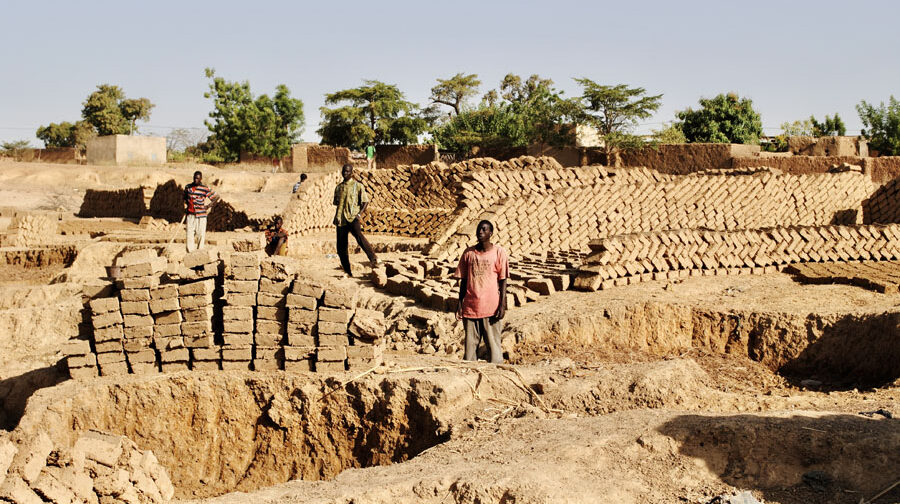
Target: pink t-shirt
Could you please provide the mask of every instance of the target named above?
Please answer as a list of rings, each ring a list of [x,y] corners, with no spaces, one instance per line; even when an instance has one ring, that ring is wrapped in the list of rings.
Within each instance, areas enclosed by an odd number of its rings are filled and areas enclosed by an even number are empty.
[[[508,279],[509,269],[508,253],[501,247],[494,245],[490,251],[482,252],[473,247],[467,248],[462,255],[454,277],[467,280],[467,289],[462,302],[462,317],[477,319],[491,317],[495,315],[500,303],[499,280]]]

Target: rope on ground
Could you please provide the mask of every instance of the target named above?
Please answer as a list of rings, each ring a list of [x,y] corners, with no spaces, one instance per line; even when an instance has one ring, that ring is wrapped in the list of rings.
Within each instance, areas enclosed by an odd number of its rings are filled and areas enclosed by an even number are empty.
[[[340,390],[342,391],[346,385],[359,379],[377,370],[380,365],[371,368],[366,371],[355,376],[348,380],[344,381],[337,387],[319,397],[316,401],[322,401],[328,396]]]
[[[900,479],[874,496],[871,499],[867,500],[861,498],[859,504],[870,504],[890,491],[899,485],[900,485]]]

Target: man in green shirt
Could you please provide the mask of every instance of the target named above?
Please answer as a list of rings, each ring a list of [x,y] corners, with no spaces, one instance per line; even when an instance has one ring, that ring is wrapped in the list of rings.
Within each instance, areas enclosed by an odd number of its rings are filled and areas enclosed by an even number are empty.
[[[365,153],[366,151],[367,167],[370,171],[371,170],[376,168],[376,164],[375,155],[376,151],[374,145],[370,145],[366,147]]]
[[[342,168],[343,181],[335,188],[333,204],[337,207],[333,223],[337,226],[337,250],[344,272],[348,275],[352,276],[348,252],[348,235],[352,234],[374,267],[378,263],[378,259],[368,241],[362,233],[359,216],[363,214],[369,202],[369,198],[363,185],[352,177],[354,168],[349,164],[345,164]]]

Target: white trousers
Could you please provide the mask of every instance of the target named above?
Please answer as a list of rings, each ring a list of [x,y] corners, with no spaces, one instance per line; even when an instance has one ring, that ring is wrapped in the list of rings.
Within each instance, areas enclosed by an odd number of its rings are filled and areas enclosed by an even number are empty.
[[[205,244],[205,238],[207,222],[207,217],[205,216],[199,217],[192,214],[187,214],[186,219],[187,234],[186,239],[187,252],[191,252],[195,250],[204,248]],[[199,237],[199,247],[197,246],[196,241]]]

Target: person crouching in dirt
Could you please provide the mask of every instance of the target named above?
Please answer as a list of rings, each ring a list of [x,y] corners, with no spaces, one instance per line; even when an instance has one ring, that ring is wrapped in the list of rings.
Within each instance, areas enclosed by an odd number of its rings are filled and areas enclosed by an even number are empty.
[[[459,306],[456,315],[457,319],[463,321],[465,332],[465,360],[477,360],[476,351],[481,339],[485,340],[490,352],[490,363],[503,363],[501,343],[502,321],[506,311],[506,284],[509,273],[508,253],[501,247],[490,242],[495,227],[490,221],[481,220],[476,230],[477,245],[467,248],[462,255],[454,277],[460,279]]]
[[[292,194],[294,194],[298,192],[302,184],[306,181],[308,177],[304,172],[300,176],[299,181],[295,183],[292,190]]]
[[[361,230],[360,216],[364,214],[369,202],[369,198],[363,185],[353,178],[353,165],[345,164],[342,168],[343,181],[335,187],[333,203],[337,208],[333,222],[337,228],[337,240],[336,247],[343,271],[349,276],[352,276],[351,267],[348,252],[348,238],[351,233],[368,258],[373,267],[379,264],[378,259],[371,246]]]
[[[276,216],[272,224],[269,225],[265,232],[266,245],[265,249],[266,253],[270,256],[276,255],[281,256],[287,255],[287,244],[288,236],[283,227],[283,220],[281,216]]]
[[[206,203],[207,198],[213,204],[221,199],[217,193],[202,183],[202,174],[199,170],[193,173],[193,182],[185,187],[183,196],[186,207],[186,247],[188,252],[204,248],[208,209]],[[199,246],[196,244],[199,237]]]

